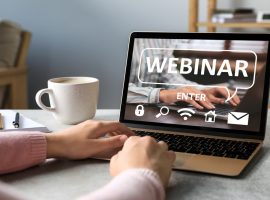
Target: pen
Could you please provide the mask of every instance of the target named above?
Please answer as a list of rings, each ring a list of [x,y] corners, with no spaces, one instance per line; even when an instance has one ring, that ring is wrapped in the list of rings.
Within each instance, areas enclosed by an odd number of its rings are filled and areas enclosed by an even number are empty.
[[[13,121],[13,124],[15,128],[19,128],[19,122],[20,114],[17,112],[15,116],[15,121]]]
[[[0,129],[1,131],[4,127],[3,118],[1,112],[0,114]]]

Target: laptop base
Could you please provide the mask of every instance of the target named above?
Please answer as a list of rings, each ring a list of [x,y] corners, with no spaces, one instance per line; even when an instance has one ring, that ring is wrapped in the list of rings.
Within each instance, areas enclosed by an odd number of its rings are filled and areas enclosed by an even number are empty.
[[[262,146],[262,140],[246,139],[233,138],[225,137],[210,136],[202,135],[196,135],[189,133],[177,133],[169,131],[161,131],[153,130],[153,132],[158,133],[178,135],[187,136],[191,136],[207,138],[221,139],[225,140],[247,142],[254,142],[259,144],[253,152],[248,159],[244,160],[245,159],[240,159],[224,157],[219,157],[211,155],[206,155],[196,154],[190,153],[176,152],[176,159],[173,165],[173,169],[191,171],[207,173],[228,176],[237,176],[241,174],[241,173],[252,159],[258,152]],[[145,131],[152,132],[147,129],[141,129],[135,128],[137,129],[131,128],[135,131]]]

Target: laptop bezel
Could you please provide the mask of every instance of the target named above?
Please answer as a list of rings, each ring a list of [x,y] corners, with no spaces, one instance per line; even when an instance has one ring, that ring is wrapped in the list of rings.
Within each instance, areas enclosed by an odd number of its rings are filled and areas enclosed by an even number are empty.
[[[269,48],[270,44],[270,34],[244,33],[177,33],[155,32],[134,32],[130,35],[130,39],[128,47],[128,53],[127,57],[124,81],[122,93],[122,97],[120,111],[120,116],[119,121],[126,124],[131,127],[144,128],[149,129],[168,130],[169,125],[171,131],[182,132],[187,132],[197,134],[217,135],[225,137],[230,137],[249,138],[263,140],[265,136],[266,125],[267,119],[268,103],[269,89],[269,83],[270,71],[268,66],[270,58]],[[162,124],[155,122],[150,122],[130,120],[124,118],[125,112],[129,81],[133,50],[134,42],[135,38],[148,38],[171,39],[194,39],[217,40],[239,40],[262,41],[269,41],[267,55],[265,75],[263,97],[260,127],[259,131],[247,131],[230,129],[226,129],[203,127],[192,126],[182,125],[166,124]]]

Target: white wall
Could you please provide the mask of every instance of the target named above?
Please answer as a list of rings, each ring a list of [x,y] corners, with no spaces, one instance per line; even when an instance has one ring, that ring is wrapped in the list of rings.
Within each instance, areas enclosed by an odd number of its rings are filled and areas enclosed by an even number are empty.
[[[29,75],[29,96],[31,107],[35,107],[34,98],[35,93],[41,88],[46,87],[46,79],[61,76],[93,76],[99,78],[101,82],[100,101],[99,108],[119,108],[125,66],[126,56],[129,34],[133,31],[171,31],[175,32],[184,31],[188,31],[188,0],[77,0],[0,0],[0,18],[7,18],[18,22],[33,33],[33,37],[29,57],[30,74]],[[256,1],[248,0],[240,0],[236,1],[232,0],[219,0],[219,6],[224,7],[238,6],[245,5],[257,7],[261,9],[265,8],[270,10],[268,0],[260,0]],[[205,17],[205,10],[201,8],[201,17]],[[200,5],[205,7],[206,0],[201,0]]]

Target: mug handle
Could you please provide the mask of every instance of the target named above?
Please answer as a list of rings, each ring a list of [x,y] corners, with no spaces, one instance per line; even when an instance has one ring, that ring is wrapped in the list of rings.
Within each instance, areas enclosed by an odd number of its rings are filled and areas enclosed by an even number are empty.
[[[53,95],[53,91],[51,89],[47,88],[46,89],[42,89],[38,91],[35,97],[36,102],[39,107],[44,110],[52,112],[53,111],[55,111],[55,108],[46,106],[43,104],[42,99],[41,99],[44,94],[46,93],[50,96],[51,95]]]

